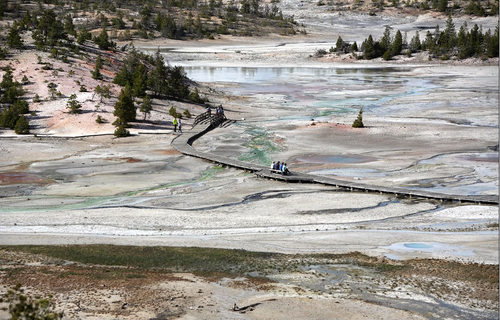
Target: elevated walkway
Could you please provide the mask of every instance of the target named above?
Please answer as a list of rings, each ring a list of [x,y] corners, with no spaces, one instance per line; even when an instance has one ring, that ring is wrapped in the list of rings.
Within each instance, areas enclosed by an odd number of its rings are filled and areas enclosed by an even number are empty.
[[[297,173],[292,171],[290,175],[283,175],[274,173],[266,166],[259,165],[245,162],[223,156],[196,150],[192,145],[195,140],[212,130],[218,127],[226,127],[231,121],[224,117],[216,116],[205,113],[196,117],[193,128],[178,136],[172,141],[173,147],[183,154],[206,160],[227,166],[252,172],[260,177],[292,183],[315,183],[332,186],[345,190],[361,192],[369,192],[394,195],[399,197],[414,198],[423,198],[441,201],[498,205],[499,201],[499,197],[495,195],[454,195],[429,192],[421,190],[411,190],[402,188],[378,186],[340,180],[333,178],[301,173]]]

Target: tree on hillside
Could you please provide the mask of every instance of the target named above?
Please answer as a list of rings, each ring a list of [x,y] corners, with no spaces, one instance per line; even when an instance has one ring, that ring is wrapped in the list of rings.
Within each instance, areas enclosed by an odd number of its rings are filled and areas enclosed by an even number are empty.
[[[103,61],[100,55],[99,55],[96,60],[96,62],[94,70],[92,73],[92,78],[95,79],[100,80],[104,77],[103,76],[100,71],[103,65]]]
[[[102,103],[104,98],[108,99],[112,97],[111,96],[110,85],[97,85],[95,89],[94,90],[94,94],[92,97],[92,101],[95,95],[97,94],[100,98],[99,102]]]
[[[164,93],[167,85],[168,70],[166,66],[162,55],[158,51],[155,56],[154,67],[149,76],[148,82],[148,86],[153,92],[154,96],[158,96],[160,94]]]
[[[17,121],[16,122],[14,129],[16,134],[29,134],[29,123],[27,119],[24,115],[21,115]]]
[[[113,124],[116,126],[124,125],[125,126],[130,122],[135,121],[136,117],[136,109],[131,92],[131,88],[127,85],[124,89],[122,89],[119,95],[118,100],[115,104],[114,109],[114,115],[118,118]]]
[[[67,15],[65,18],[64,25],[64,29],[66,33],[72,35],[72,36],[76,36],[76,34],[75,27],[73,23],[73,19],[71,15]]]
[[[35,45],[40,49],[45,49],[47,46],[52,47],[58,44],[59,41],[67,38],[67,34],[65,33],[63,25],[61,21],[57,19],[56,13],[52,10],[45,10],[42,15],[38,20],[37,28],[33,31],[32,36],[35,41]]]
[[[98,36],[94,38],[94,42],[98,45],[99,49],[104,50],[108,50],[115,46],[113,42],[109,40],[109,37],[106,28],[103,28],[101,32]]]
[[[149,116],[153,108],[152,107],[151,99],[150,99],[149,95],[146,95],[143,100],[142,104],[140,106],[140,113],[141,111],[144,115],[144,120],[146,120],[147,116]]]
[[[77,39],[77,43],[81,45],[87,40],[91,40],[92,38],[92,34],[84,27],[83,27],[78,34]]]
[[[448,0],[439,0],[437,9],[439,10],[437,11],[443,12],[447,11],[448,5]]]
[[[66,108],[69,109],[69,113],[72,114],[79,114],[81,111],[82,105],[75,99],[77,98],[76,94],[73,94],[69,97]]]
[[[21,39],[20,32],[19,28],[14,23],[9,30],[7,37],[7,45],[11,48],[18,49],[22,49],[24,46],[23,40]]]
[[[189,93],[189,88],[186,82],[186,76],[183,68],[179,66],[172,67],[172,69],[169,77],[167,81],[169,90],[169,96],[179,99],[184,99],[188,97]]]

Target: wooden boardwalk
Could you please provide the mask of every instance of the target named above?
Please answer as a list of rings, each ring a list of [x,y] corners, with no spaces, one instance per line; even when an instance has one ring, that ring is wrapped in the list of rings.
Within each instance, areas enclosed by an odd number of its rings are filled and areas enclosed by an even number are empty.
[[[172,142],[173,147],[183,154],[206,160],[223,165],[249,171],[254,173],[259,177],[293,183],[316,183],[336,187],[345,190],[386,194],[409,198],[422,198],[440,201],[498,205],[499,201],[499,197],[495,195],[454,195],[429,192],[421,190],[411,190],[402,188],[378,186],[340,180],[333,178],[308,174],[291,172],[291,175],[284,175],[272,173],[267,166],[258,165],[245,162],[223,156],[196,150],[192,145],[195,140],[212,130],[229,121],[225,119],[214,119],[214,116],[209,117],[205,116],[197,117],[194,127],[190,130],[176,137]]]

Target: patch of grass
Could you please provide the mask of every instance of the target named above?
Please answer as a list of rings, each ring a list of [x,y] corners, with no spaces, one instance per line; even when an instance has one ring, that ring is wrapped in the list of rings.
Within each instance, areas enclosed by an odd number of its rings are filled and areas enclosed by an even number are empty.
[[[119,266],[148,269],[159,269],[177,272],[186,272],[209,273],[218,272],[233,273],[237,270],[244,272],[252,271],[249,267],[251,261],[263,261],[279,254],[252,252],[241,250],[230,250],[206,248],[162,247],[145,247],[98,245],[76,245],[74,246],[18,246],[6,247],[2,249],[38,254],[81,263],[94,265]],[[105,278],[109,275],[100,275]]]

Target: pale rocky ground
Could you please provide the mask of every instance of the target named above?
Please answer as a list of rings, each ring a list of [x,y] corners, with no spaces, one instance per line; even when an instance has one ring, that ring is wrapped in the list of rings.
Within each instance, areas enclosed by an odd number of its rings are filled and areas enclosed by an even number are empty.
[[[48,96],[45,80],[57,83],[64,98],[31,105],[37,113],[33,131],[38,137],[12,138],[12,132],[2,131],[0,167],[0,244],[90,244],[95,243],[216,247],[290,253],[343,253],[357,251],[373,256],[398,259],[431,258],[498,264],[498,208],[494,206],[440,203],[422,200],[397,199],[387,195],[345,192],[317,185],[291,185],[259,179],[249,174],[180,155],[169,145],[173,135],[167,104],[157,100],[152,117],[154,124],[138,123],[131,131],[139,135],[125,139],[112,139],[112,107],[119,89],[113,86],[114,96],[96,111],[97,97],[92,102],[92,91],[99,82],[89,78],[93,66],[80,61],[71,66],[53,61],[57,74],[41,71],[34,54],[23,53],[14,64],[16,80],[26,74],[32,82],[26,89],[44,99]],[[443,25],[445,17],[432,14],[417,17],[390,13],[369,18],[367,14],[328,13],[313,3],[286,1],[283,5],[284,13],[293,13],[299,22],[306,24],[309,34],[290,37],[273,36],[262,39],[231,38],[197,41],[158,41],[135,44],[144,50],[170,49],[166,56],[169,63],[187,66],[266,66],[349,67],[352,63],[364,67],[397,66],[404,62],[414,67],[406,76],[430,75],[445,79],[445,87],[457,90],[435,92],[424,97],[431,103],[443,100],[466,101],[473,90],[460,94],[460,88],[489,88],[488,104],[451,111],[445,105],[410,117],[364,114],[369,127],[360,134],[349,127],[356,115],[349,114],[314,123],[309,120],[290,121],[287,125],[266,123],[267,119],[283,116],[290,111],[282,108],[287,96],[250,94],[237,97],[229,95],[236,85],[225,83],[203,84],[217,90],[207,93],[211,101],[224,104],[228,117],[261,125],[271,132],[275,142],[283,147],[272,156],[289,161],[299,170],[308,172],[336,168],[330,165],[301,165],[295,159],[304,154],[332,153],[358,155],[371,153],[372,159],[359,167],[392,172],[388,177],[365,177],[364,182],[382,185],[405,185],[417,179],[441,179],[452,185],[456,176],[474,179],[470,164],[459,163],[419,166],[416,161],[446,154],[484,151],[498,144],[498,109],[490,108],[498,102],[498,67],[472,66],[483,62],[476,60],[465,63],[428,61],[427,56],[417,56],[409,61],[403,58],[389,63],[354,61],[346,57],[310,58],[318,48],[328,49],[340,34],[345,40],[360,41],[370,33],[380,37],[386,22],[411,34],[417,26]],[[138,285],[138,297],[149,296],[159,304],[138,301],[127,314],[120,313],[122,303],[131,299],[128,288],[85,290],[78,288],[55,296],[58,303],[68,310],[68,319],[152,318],[167,308],[179,311],[175,316],[184,319],[274,319],[297,318],[322,319],[417,319],[433,317],[419,309],[421,300],[437,306],[441,303],[413,287],[402,289],[414,307],[391,306],[387,301],[371,303],[359,295],[324,295],[313,291],[297,292],[294,284],[308,275],[280,275],[287,280],[270,289],[261,290],[233,285],[231,280],[212,282],[183,273],[177,281],[160,280],[148,287]],[[194,145],[199,149],[236,157],[248,151],[243,127],[234,125],[228,128],[215,130]],[[495,302],[464,301],[448,296],[446,302],[475,311],[476,317],[495,318]],[[74,80],[80,80],[91,93],[76,93],[86,112],[77,116],[65,115],[67,96],[79,89]],[[231,311],[232,303],[240,305],[261,304],[245,314]],[[498,17],[474,19],[485,28],[494,28]],[[173,103],[180,110],[188,108],[194,115],[203,111],[200,107]],[[460,124],[465,115],[480,122],[477,126]],[[173,308],[168,300],[179,295],[187,296]],[[108,124],[96,125],[97,113],[107,119]],[[397,298],[402,296],[395,290],[379,296]],[[498,187],[497,171],[488,178]],[[451,283],[455,290],[463,289],[465,284]],[[77,306],[80,301],[88,301],[86,310]],[[102,135],[97,137],[73,138],[78,135]],[[457,19],[457,26],[470,17]],[[338,137],[333,143],[326,139],[331,136]],[[69,77],[69,67],[76,72]],[[498,64],[498,59],[486,64]]]

